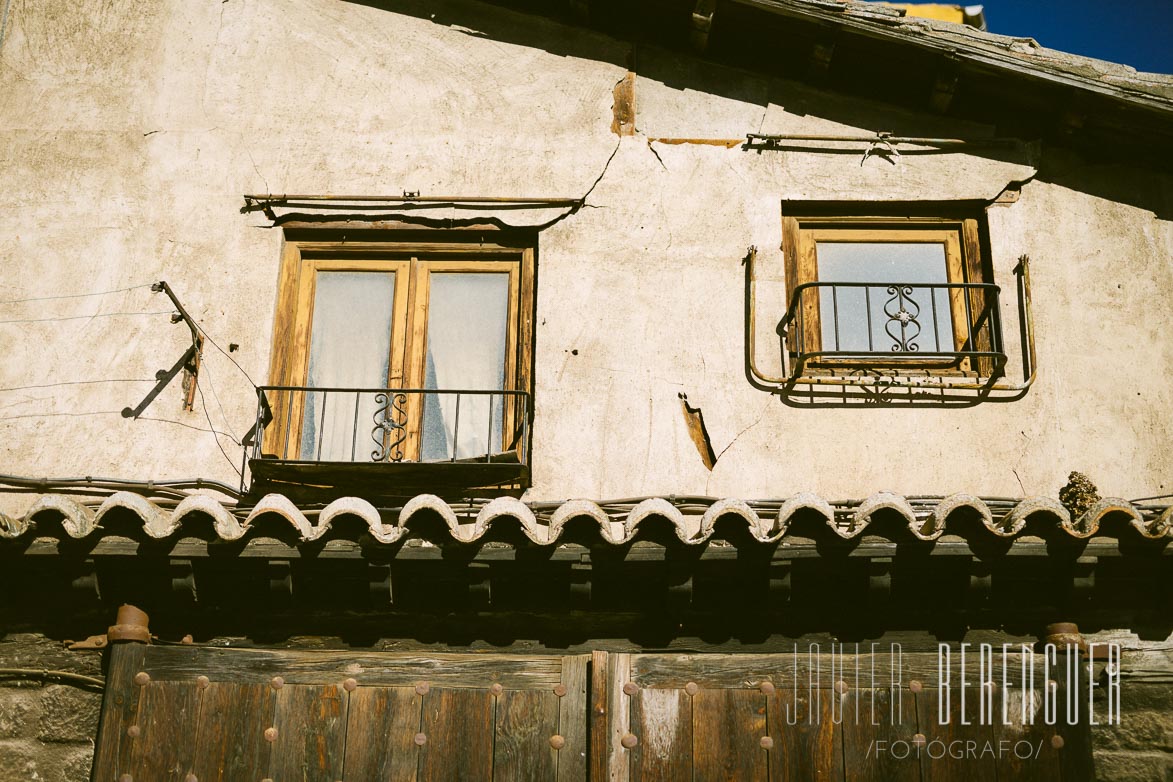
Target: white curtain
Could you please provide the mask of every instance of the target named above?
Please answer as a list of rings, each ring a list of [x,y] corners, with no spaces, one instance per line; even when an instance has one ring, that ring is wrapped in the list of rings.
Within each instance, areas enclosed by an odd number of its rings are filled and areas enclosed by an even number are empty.
[[[432,272],[430,276],[425,387],[431,389],[503,389],[509,296],[509,275],[505,273],[476,273]],[[502,449],[503,404],[501,395],[461,395],[458,422],[456,394],[429,394],[426,399],[423,427],[422,461],[468,458],[498,452]]]
[[[311,333],[311,346],[306,386],[317,387],[385,388],[388,378],[395,276],[392,272],[322,271],[317,273]],[[370,461],[373,451],[382,446],[381,436],[371,437],[377,408],[374,394],[307,391],[302,422],[301,459],[327,461]]]

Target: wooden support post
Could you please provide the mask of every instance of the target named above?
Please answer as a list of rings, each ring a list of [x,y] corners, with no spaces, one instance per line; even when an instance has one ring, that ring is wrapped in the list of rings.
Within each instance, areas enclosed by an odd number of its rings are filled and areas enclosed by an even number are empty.
[[[716,7],[716,0],[696,0],[691,14],[690,25],[690,40],[692,47],[697,53],[704,54],[707,49]]]
[[[1061,758],[1061,778],[1066,779],[1095,779],[1088,718],[1087,677],[1091,675],[1091,668],[1085,652],[1087,648],[1075,623],[1056,623],[1047,626],[1044,639],[1046,644],[1054,644],[1058,669],[1055,676],[1059,686],[1057,700],[1056,735],[1051,739]],[[1071,696],[1076,719],[1069,719],[1071,707],[1067,702]]]
[[[877,610],[886,609],[889,603],[891,590],[891,558],[879,557],[868,560],[868,571],[869,587],[868,604],[870,609]]]
[[[367,568],[368,578],[368,587],[372,605],[381,608],[394,604],[391,572],[390,565],[376,564],[368,564]]]
[[[467,592],[469,603],[469,609],[475,611],[488,609],[491,603],[491,569],[489,563],[481,563],[471,562],[466,565],[467,587]]]
[[[992,574],[990,566],[981,560],[974,559],[970,562],[969,585],[966,603],[969,610],[976,610],[984,608],[988,604],[992,585]]]
[[[815,42],[812,46],[808,62],[808,75],[812,80],[819,81],[825,80],[829,74],[829,70],[834,57],[836,42],[832,34],[828,34],[823,38]]]
[[[791,574],[793,567],[792,562],[772,562],[768,568],[768,578],[769,604],[772,611],[778,611],[784,606],[789,604],[791,596]]]
[[[959,81],[959,71],[955,62],[945,61],[937,72],[929,101],[931,108],[938,113],[944,114],[948,112],[954,98]]]
[[[150,681],[142,671],[142,665],[150,638],[147,614],[134,606],[123,604],[118,610],[115,622],[106,632],[110,643],[106,652],[107,675],[97,742],[95,748],[94,779],[119,779],[126,767],[136,736],[130,728],[136,725],[143,681]]]

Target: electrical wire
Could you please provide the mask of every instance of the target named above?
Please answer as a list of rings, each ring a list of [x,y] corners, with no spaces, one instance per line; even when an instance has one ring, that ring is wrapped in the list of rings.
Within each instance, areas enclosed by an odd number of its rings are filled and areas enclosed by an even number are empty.
[[[162,418],[146,416],[139,416],[138,420],[168,423],[201,432],[208,432],[233,439],[235,443],[235,439],[230,433],[218,430],[201,427],[179,421]]]
[[[0,324],[40,323],[45,322],[53,322],[121,316],[135,316],[168,315],[172,314],[171,310],[163,311],[131,312],[98,313],[100,314],[59,317],[32,319],[18,319],[0,320]]]
[[[54,383],[32,385],[0,388],[0,392],[5,392],[51,388],[63,386],[111,383],[141,383],[148,382],[152,383],[157,381],[151,378],[143,378],[141,379],[107,379],[76,381],[65,381]]]
[[[200,323],[196,322],[196,325],[202,335],[242,373],[255,390],[257,386],[251,377],[235,359],[216,342]]]
[[[111,415],[115,414],[121,416],[121,410],[107,410],[105,411],[63,412],[41,413],[34,413],[0,417],[0,422],[7,421],[34,418],[65,417],[85,417],[99,415]]]
[[[208,382],[208,387],[218,408],[224,423],[228,425],[228,417],[219,399],[211,376],[210,365],[205,361],[200,365]],[[233,436],[229,435],[235,444],[241,445],[240,441]]]
[[[101,415],[117,415],[122,418],[122,410],[110,410],[102,411],[63,412],[33,413],[0,417],[0,422],[14,420],[33,418],[66,417],[87,417]],[[227,437],[240,444],[233,435],[227,432],[195,426],[181,421],[157,417],[139,416],[139,420],[146,420],[171,424],[203,432],[211,432],[218,435]]]
[[[0,300],[0,305],[56,300],[92,297],[130,291],[145,288],[149,288],[154,283],[146,283],[139,285],[117,289],[76,294],[72,294],[53,296],[36,297],[20,299]]]
[[[202,390],[197,383],[196,388],[205,416],[212,430],[217,447],[238,477],[243,479],[240,469],[236,467],[235,463],[225,450],[219,440],[219,437],[211,420]],[[240,445],[231,435],[225,435],[232,439],[235,444]]]
[[[71,672],[47,669],[0,668],[0,677],[19,678],[47,678],[102,688],[105,688],[105,680],[100,678]]]
[[[201,478],[187,478],[153,481],[142,481],[130,479],[88,476],[59,478],[35,478],[0,473],[0,483],[43,491],[48,491],[55,487],[88,488],[108,489],[116,491],[137,491],[141,493],[153,493],[161,490],[180,496],[187,496],[177,493],[182,490],[194,490],[211,489],[237,499],[243,497],[238,487],[228,485],[218,481]]]

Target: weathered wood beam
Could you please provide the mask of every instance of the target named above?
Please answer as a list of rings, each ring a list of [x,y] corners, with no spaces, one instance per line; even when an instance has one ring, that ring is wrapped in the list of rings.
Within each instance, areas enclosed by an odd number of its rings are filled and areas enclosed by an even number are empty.
[[[580,22],[585,23],[590,21],[590,0],[569,0],[569,8],[573,16]]]
[[[716,0],[696,0],[690,18],[690,42],[694,51],[704,54],[707,50],[716,8]]]
[[[834,57],[836,45],[836,39],[833,32],[829,32],[813,43],[808,58],[808,77],[814,81],[823,81],[828,77],[831,65]]]
[[[929,100],[930,107],[935,111],[942,114],[948,113],[953,101],[959,81],[960,73],[957,63],[951,60],[945,60],[937,71]]]

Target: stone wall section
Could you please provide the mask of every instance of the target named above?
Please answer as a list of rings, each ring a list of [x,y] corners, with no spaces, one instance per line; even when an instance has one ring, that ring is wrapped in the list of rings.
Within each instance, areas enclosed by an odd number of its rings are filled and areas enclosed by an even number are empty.
[[[1101,725],[1092,727],[1093,755],[1097,779],[1115,782],[1173,782],[1173,677],[1168,682],[1154,683],[1138,683],[1126,682],[1121,691],[1121,717],[1119,725]],[[1098,712],[1102,707],[1097,703]]]
[[[0,782],[84,782],[89,779],[99,719],[102,696],[98,688],[45,676],[20,676],[0,671]],[[67,652],[61,643],[37,634],[14,634],[0,635],[0,669],[47,669],[98,677],[102,675],[102,653],[95,651]]]

